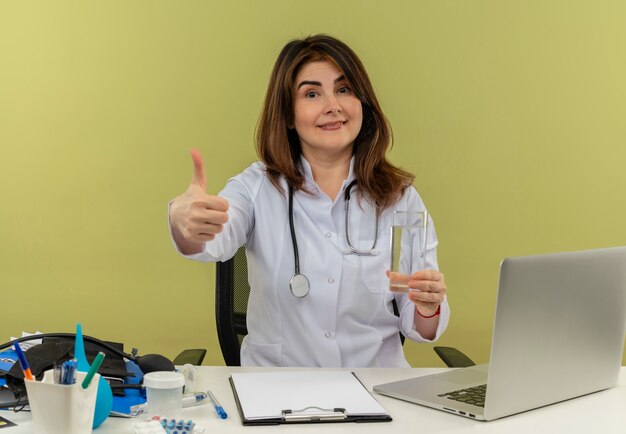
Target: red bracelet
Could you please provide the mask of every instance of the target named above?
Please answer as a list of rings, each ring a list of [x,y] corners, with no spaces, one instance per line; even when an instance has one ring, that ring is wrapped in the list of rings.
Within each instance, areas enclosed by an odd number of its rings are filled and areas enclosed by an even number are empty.
[[[422,315],[416,307],[416,310],[419,316],[423,317],[421,318],[426,318],[426,319],[435,317],[436,316],[440,315],[440,304],[437,309],[432,315],[426,316]]]

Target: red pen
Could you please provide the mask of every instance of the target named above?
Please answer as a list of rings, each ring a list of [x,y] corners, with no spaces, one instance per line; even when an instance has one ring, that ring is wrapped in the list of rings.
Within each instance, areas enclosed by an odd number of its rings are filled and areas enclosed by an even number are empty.
[[[18,342],[14,343],[14,348],[17,354],[19,361],[20,364],[24,373],[25,378],[32,381],[34,379],[27,361],[23,352]]]

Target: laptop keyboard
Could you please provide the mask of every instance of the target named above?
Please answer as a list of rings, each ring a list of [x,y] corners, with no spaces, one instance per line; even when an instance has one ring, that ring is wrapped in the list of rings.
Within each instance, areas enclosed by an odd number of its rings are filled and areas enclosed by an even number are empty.
[[[486,393],[487,385],[486,384],[477,386],[458,390],[437,395],[440,397],[445,397],[449,399],[482,407],[484,408],[485,397]]]

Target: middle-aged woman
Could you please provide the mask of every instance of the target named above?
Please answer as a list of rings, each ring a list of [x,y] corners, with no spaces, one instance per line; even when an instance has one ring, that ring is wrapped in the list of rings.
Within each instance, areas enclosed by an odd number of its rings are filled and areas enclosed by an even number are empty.
[[[188,190],[170,202],[169,214],[171,233],[177,249],[188,258],[203,261],[222,261],[231,258],[240,246],[245,246],[251,290],[247,315],[248,332],[241,346],[241,365],[348,367],[408,367],[398,332],[417,342],[433,342],[443,333],[450,318],[444,278],[438,270],[436,253],[437,239],[431,224],[425,254],[413,263],[411,274],[397,277],[412,289],[409,294],[388,292],[389,232],[393,210],[422,211],[427,210],[413,185],[413,175],[391,164],[384,156],[391,145],[391,130],[376,97],[366,71],[356,54],[345,43],[324,34],[289,42],[280,52],[272,73],[257,130],[257,150],[260,160],[230,180],[218,196],[207,194],[203,159],[198,151],[193,150],[194,176]],[[208,158],[220,158],[221,152],[215,147]],[[394,314],[394,299],[400,316]]]

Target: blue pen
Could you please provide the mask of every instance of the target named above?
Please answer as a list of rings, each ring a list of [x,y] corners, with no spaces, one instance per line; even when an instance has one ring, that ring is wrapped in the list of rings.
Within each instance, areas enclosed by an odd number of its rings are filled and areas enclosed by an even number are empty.
[[[182,406],[183,408],[192,406],[197,405],[203,403],[206,398],[208,397],[206,393],[200,392],[196,392],[192,394],[187,394],[183,395],[182,402]]]
[[[34,380],[33,376],[25,356],[18,342],[17,344],[17,341],[14,345],[15,352],[16,352],[21,366],[24,374],[24,377],[29,380]]]
[[[216,412],[221,419],[225,419],[228,417],[222,406],[220,405],[211,391],[207,391],[207,393],[214,407]]]
[[[75,383],[77,367],[78,365],[77,359],[71,359],[63,363],[62,367],[61,380],[61,384],[70,385]]]

